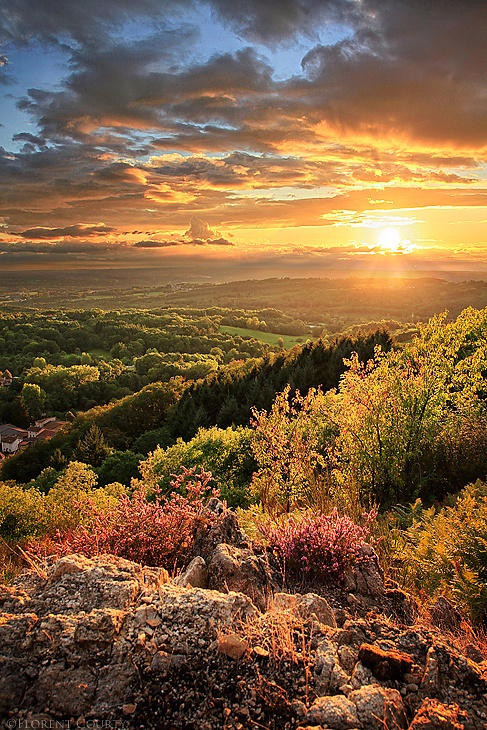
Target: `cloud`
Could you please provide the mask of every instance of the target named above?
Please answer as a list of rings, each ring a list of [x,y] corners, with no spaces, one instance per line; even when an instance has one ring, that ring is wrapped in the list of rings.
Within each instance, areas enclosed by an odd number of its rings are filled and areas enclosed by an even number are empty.
[[[237,4],[221,0],[139,0],[40,2],[36,0],[13,0],[0,9],[3,38],[13,46],[40,40],[42,52],[49,43],[61,44],[70,57],[65,76],[57,85],[29,89],[18,106],[30,115],[33,125],[13,136],[19,152],[0,150],[1,214],[7,222],[1,236],[47,241],[57,237],[126,239],[137,248],[176,246],[177,235],[186,235],[185,246],[235,246],[205,221],[217,221],[224,231],[248,227],[329,226],[344,220],[343,211],[352,210],[359,214],[374,208],[486,205],[481,172],[487,144],[487,52],[484,35],[487,7],[486,1],[421,3],[416,0],[240,0]],[[209,16],[208,9],[228,27],[229,50],[225,53],[219,38],[214,53],[194,23]],[[277,74],[278,45],[296,61],[299,47],[304,60],[301,73]],[[78,221],[104,221],[104,228],[82,224]],[[250,44],[245,49],[232,32]]]
[[[484,1],[428,3],[406,0],[400,3],[389,0],[327,0],[274,0],[264,3],[252,0],[235,3],[211,0],[211,6],[227,23],[252,39],[259,30],[263,39],[296,39],[296,32],[311,33],[312,28],[339,20],[349,27],[349,36],[331,45],[316,44],[303,56],[303,75],[276,81],[271,63],[250,47],[216,55],[199,63],[186,51],[194,45],[196,31],[186,26],[160,31],[140,40],[106,39],[96,45],[86,42],[72,51],[71,72],[60,91],[32,89],[18,106],[31,114],[47,139],[98,140],[105,145],[122,141],[106,130],[121,132],[128,144],[131,129],[145,132],[159,149],[203,151],[238,150],[281,153],[291,146],[311,151],[326,140],[367,139],[469,148],[487,145],[487,104],[486,100],[487,54],[483,29],[487,20],[487,6]],[[109,0],[106,18],[112,22],[116,7],[123,14],[128,6],[121,0]],[[139,12],[158,17],[156,5],[146,0]],[[68,2],[67,16],[75,10]]]
[[[136,4],[131,0],[82,0],[66,0],[48,3],[37,0],[9,0],[8,4],[1,4],[0,9],[0,40],[11,43],[26,44],[38,39],[46,43],[64,43],[67,37],[81,43],[98,43],[107,35],[133,19],[157,22],[162,20],[175,10],[190,6],[192,2],[184,0],[137,0]]]
[[[190,237],[194,241],[200,238],[202,241],[206,241],[214,237],[214,233],[209,227],[208,223],[199,218],[195,216],[190,220],[190,226],[189,230],[185,232],[185,235]]]
[[[133,244],[133,248],[164,248],[177,246],[181,245],[181,241],[173,241],[165,240],[167,241],[151,240],[140,240]]]
[[[113,232],[115,229],[104,224],[93,225],[77,224],[59,228],[32,228],[21,232],[19,235],[26,239],[45,240],[67,237],[74,238],[84,238],[94,236],[107,235]]]

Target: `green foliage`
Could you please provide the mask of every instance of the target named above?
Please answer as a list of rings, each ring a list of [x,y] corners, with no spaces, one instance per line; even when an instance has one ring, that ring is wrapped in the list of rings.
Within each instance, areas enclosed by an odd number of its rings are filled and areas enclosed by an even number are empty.
[[[40,538],[47,535],[54,536],[58,531],[63,532],[74,528],[85,521],[92,505],[101,511],[114,507],[124,490],[122,485],[113,484],[103,488],[97,488],[97,477],[94,471],[84,463],[71,462],[67,468],[56,480],[47,493],[40,491],[37,484],[30,485],[25,489],[14,483],[0,483],[0,537],[11,542],[23,542],[28,539]]]
[[[252,490],[258,497],[267,512],[275,516],[298,508],[324,506],[328,492],[327,485],[330,474],[330,461],[327,457],[328,446],[336,438],[335,428],[327,416],[329,398],[312,388],[304,398],[298,393],[290,400],[290,385],[276,396],[270,412],[254,410],[252,424],[255,429],[255,436],[252,442],[252,447],[258,467],[252,479]]]
[[[340,377],[346,369],[343,358],[350,358],[353,352],[357,352],[360,360],[364,361],[373,357],[375,346],[379,344],[387,351],[391,345],[389,334],[383,331],[365,336],[340,338],[331,343],[320,341],[295,348],[289,352],[272,355],[262,360],[248,361],[241,366],[232,365],[208,376],[204,381],[190,385],[182,395],[168,420],[168,425],[174,437],[180,436],[187,441],[195,435],[199,427],[248,425],[254,408],[270,410],[277,392],[281,392],[289,384],[293,393],[297,390],[305,394],[311,388],[321,387],[325,391],[338,386]]]
[[[22,388],[21,395],[21,401],[24,408],[28,414],[31,421],[35,421],[42,414],[46,398],[46,393],[37,384],[25,382]]]
[[[21,542],[29,538],[42,534],[45,512],[45,502],[44,495],[35,488],[25,490],[20,486],[13,483],[0,482],[0,537],[9,542]]]
[[[74,452],[74,457],[80,461],[98,468],[112,452],[113,450],[108,444],[102,432],[96,424],[92,424],[88,431],[78,442]]]
[[[246,506],[251,502],[249,487],[253,472],[256,466],[251,450],[252,436],[251,430],[240,427],[236,429],[221,429],[214,427],[208,429],[200,429],[194,438],[187,443],[180,439],[173,445],[166,448],[156,448],[140,466],[140,470],[146,485],[158,484],[165,494],[169,489],[172,477],[182,467],[198,467],[212,472],[214,485],[231,507]]]
[[[111,483],[116,482],[123,484],[126,487],[130,487],[131,480],[140,476],[139,471],[139,461],[144,458],[142,454],[129,451],[115,451],[107,456],[99,468],[97,469],[98,479],[100,486],[105,486]]]
[[[457,465],[463,469],[459,453],[466,422],[470,419],[477,425],[471,438],[472,450],[476,452],[478,468],[482,470],[486,457],[480,458],[487,436],[485,427],[487,414],[483,399],[484,373],[487,368],[487,309],[479,311],[468,308],[452,323],[445,323],[445,314],[434,317],[408,347],[385,354],[377,348],[374,359],[363,365],[355,355],[348,362],[349,368],[342,377],[334,418],[339,428],[337,455],[345,476],[359,484],[364,501],[377,501],[382,505],[411,500],[435,486],[441,494],[441,481],[436,473],[446,444],[456,443]]]
[[[475,622],[487,621],[487,485],[479,481],[464,489],[458,496],[453,505],[436,510],[432,507],[419,513],[417,508],[412,525],[406,530],[404,542],[398,556],[402,564],[401,572],[404,582],[417,591],[423,591],[433,598],[439,592],[444,593]]]
[[[52,467],[46,467],[35,480],[33,480],[26,485],[26,489],[33,488],[44,494],[48,493],[54,485],[61,474],[61,470],[58,470]],[[67,463],[62,466],[66,467]]]

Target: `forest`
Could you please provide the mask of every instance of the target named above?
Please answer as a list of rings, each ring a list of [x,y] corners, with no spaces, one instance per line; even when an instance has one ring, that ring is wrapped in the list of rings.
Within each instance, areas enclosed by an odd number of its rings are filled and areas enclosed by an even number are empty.
[[[318,322],[300,319],[275,308],[251,309],[172,307],[144,310],[61,309],[43,311],[7,307],[0,321],[0,371],[13,375],[11,385],[0,388],[0,422],[24,427],[46,414],[67,421],[53,437],[33,444],[3,459],[0,474],[0,531],[4,577],[14,576],[25,557],[102,550],[174,569],[183,565],[191,542],[181,542],[212,492],[225,501],[251,536],[286,557],[291,572],[308,563],[323,566],[321,579],[340,570],[330,567],[321,531],[324,517],[331,514],[369,531],[381,560],[398,584],[432,602],[441,592],[476,626],[487,621],[487,388],[487,309],[466,308],[453,318],[444,312],[410,328],[356,327],[332,335]],[[164,526],[164,544],[148,556],[141,551],[156,523]],[[258,338],[269,332],[279,336],[274,346]],[[284,336],[302,340],[286,349]],[[333,554],[347,560],[347,544]],[[232,334],[232,328],[252,334]]]

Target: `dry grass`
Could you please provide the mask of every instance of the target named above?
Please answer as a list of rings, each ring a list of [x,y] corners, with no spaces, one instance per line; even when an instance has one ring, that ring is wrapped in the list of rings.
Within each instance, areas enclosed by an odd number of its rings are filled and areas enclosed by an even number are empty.
[[[461,653],[469,656],[473,647],[478,652],[482,655],[484,661],[487,661],[487,629],[482,626],[474,626],[469,622],[463,618],[457,627],[450,627],[440,626],[433,620],[431,606],[423,602],[419,607],[419,613],[414,625],[416,628],[429,631],[440,632],[444,640],[455,648]]]

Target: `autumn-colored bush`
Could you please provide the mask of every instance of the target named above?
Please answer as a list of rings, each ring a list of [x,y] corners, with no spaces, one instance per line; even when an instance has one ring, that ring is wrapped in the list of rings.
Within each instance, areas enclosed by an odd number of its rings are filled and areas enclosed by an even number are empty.
[[[439,594],[444,594],[475,623],[487,622],[487,485],[479,481],[463,489],[453,503],[438,510],[433,507],[421,510],[417,502],[413,507],[411,524],[402,534],[402,543],[396,553],[399,561],[398,577],[405,586],[433,599]]]
[[[283,562],[287,573],[297,578],[305,577],[319,581],[342,580],[345,568],[355,562],[360,548],[370,536],[370,525],[377,513],[373,510],[364,515],[363,525],[357,525],[348,516],[340,515],[335,508],[330,514],[308,512],[297,516],[292,516],[278,524],[262,521],[259,529],[269,545]]]
[[[211,473],[202,470],[197,474],[195,468],[187,469],[183,467],[181,473],[175,477],[171,483],[174,491],[168,496],[162,496],[156,487],[155,497],[148,501],[145,487],[141,482],[131,496],[123,495],[114,507],[102,510],[92,502],[89,516],[84,523],[34,547],[39,552],[60,555],[72,553],[81,553],[89,557],[99,554],[109,553],[150,566],[162,566],[172,570],[184,564],[191,549],[195,527],[200,523],[217,518],[205,512],[207,496],[215,496],[215,490],[210,490]]]

